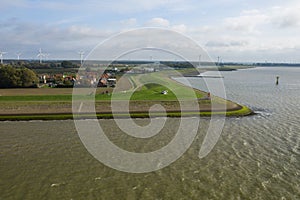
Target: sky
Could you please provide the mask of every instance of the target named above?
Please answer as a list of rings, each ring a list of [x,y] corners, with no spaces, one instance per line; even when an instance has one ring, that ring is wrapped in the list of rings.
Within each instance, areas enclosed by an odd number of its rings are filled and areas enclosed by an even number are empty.
[[[20,59],[37,59],[37,55],[40,48],[48,55],[48,59],[79,59],[78,51],[85,51],[86,55],[98,44],[117,34],[138,28],[149,27],[158,27],[178,32],[192,39],[208,53],[212,60],[216,60],[219,56],[223,62],[277,62],[300,63],[300,0],[272,0],[268,1],[254,0],[211,0],[207,1],[199,0],[127,0],[120,1],[112,0],[89,0],[85,1],[73,0],[1,0],[0,5],[1,16],[0,21],[0,51],[5,53],[3,58],[17,58],[16,52],[22,53]]]

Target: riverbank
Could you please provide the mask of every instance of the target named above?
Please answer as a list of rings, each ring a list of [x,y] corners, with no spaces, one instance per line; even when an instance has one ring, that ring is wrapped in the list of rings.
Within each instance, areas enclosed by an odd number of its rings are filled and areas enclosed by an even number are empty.
[[[72,88],[56,89],[49,88],[21,89],[0,89],[0,120],[58,120],[80,118],[89,118],[96,117],[100,119],[104,119],[118,117],[129,118],[127,117],[140,118],[145,118],[149,117],[149,109],[155,105],[162,105],[165,109],[165,113],[158,110],[152,110],[151,117],[157,117],[166,116],[170,117],[223,115],[230,116],[244,116],[252,114],[252,111],[248,108],[239,104],[213,96],[207,99],[207,93],[187,87],[169,78],[166,73],[151,73],[138,75],[124,76],[120,89],[117,85],[112,98],[112,88],[98,88],[94,91],[94,95],[90,95],[92,90],[91,88],[85,89],[83,88],[77,89],[82,96],[72,95],[73,91]],[[92,101],[97,114],[90,112],[83,112],[79,115],[73,115],[72,104],[72,100],[81,102],[81,106],[87,104]],[[122,109],[117,112],[112,113],[111,100],[116,104],[120,104],[127,99],[130,99],[128,111]],[[153,81],[157,84],[144,84],[149,80]],[[162,94],[161,91],[168,91],[168,94]],[[182,108],[179,106],[183,103],[186,107]],[[195,106],[200,108],[195,111]],[[195,101],[195,94],[197,99]],[[212,109],[212,103],[214,108]]]
[[[10,120],[55,120],[76,119],[74,118],[82,119],[86,119],[93,118],[97,117],[98,119],[119,118],[126,118],[130,117],[135,118],[149,118],[149,113],[148,111],[152,105],[162,105],[166,109],[166,113],[155,110],[151,112],[151,117],[160,117],[164,116],[171,117],[179,117],[202,116],[221,115],[225,115],[229,117],[235,117],[244,116],[252,114],[252,111],[247,107],[232,103],[228,105],[225,112],[223,109],[215,109],[212,113],[211,106],[207,104],[203,104],[199,103],[199,111],[187,110],[180,110],[178,102],[168,101],[135,101],[131,102],[130,111],[129,113],[125,112],[118,112],[112,113],[110,108],[110,102],[96,102],[96,113],[81,113],[78,115],[73,115],[72,110],[71,112],[72,107],[71,103],[65,104],[51,104],[29,105],[21,107],[21,105],[15,105],[15,109],[11,109],[4,112],[2,106],[0,118],[1,121]]]

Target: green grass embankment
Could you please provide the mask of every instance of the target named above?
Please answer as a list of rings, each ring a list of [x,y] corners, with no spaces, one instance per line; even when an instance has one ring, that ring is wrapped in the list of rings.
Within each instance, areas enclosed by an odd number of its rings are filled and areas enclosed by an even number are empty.
[[[250,109],[245,106],[241,106],[232,102],[219,98],[212,98],[212,101],[216,104],[232,106],[234,108],[221,111],[206,111],[210,108],[211,104],[210,100],[198,100],[200,107],[208,108],[203,111],[190,111],[190,110],[181,112],[178,106],[178,101],[184,101],[195,100],[195,97],[199,99],[205,97],[206,93],[190,88],[175,81],[169,78],[168,73],[164,72],[162,73],[154,73],[139,75],[132,75],[130,79],[134,87],[129,89],[127,92],[118,92],[113,95],[113,100],[123,100],[128,99],[140,110],[136,109],[129,114],[123,113],[119,113],[112,115],[110,111],[99,112],[96,114],[97,118],[105,118],[122,117],[126,118],[130,117],[139,118],[144,118],[149,117],[148,109],[151,105],[151,103],[167,102],[169,106],[166,115],[169,117],[194,116],[208,116],[215,115],[238,116],[244,116],[253,113]],[[97,92],[95,96],[86,94],[74,96],[73,98],[71,94],[55,94],[55,88],[52,92],[46,95],[29,95],[7,96],[0,96],[0,105],[9,108],[10,106],[17,110],[19,106],[29,110],[28,112],[18,113],[4,113],[0,114],[0,120],[56,120],[73,119],[74,117],[72,113],[72,98],[81,101],[95,100],[96,104],[100,109],[102,105],[109,103],[112,98],[112,94],[101,93]],[[39,105],[42,107],[46,107],[45,113],[30,113],[30,108]],[[61,106],[70,108],[69,112],[61,113],[59,107]],[[78,117],[81,118],[90,118],[96,115],[91,114],[83,114]],[[165,113],[153,112],[150,116],[165,116]],[[47,111],[57,108],[59,109],[52,113]],[[160,93],[165,90],[169,92],[165,95]],[[43,90],[41,87],[36,90]]]

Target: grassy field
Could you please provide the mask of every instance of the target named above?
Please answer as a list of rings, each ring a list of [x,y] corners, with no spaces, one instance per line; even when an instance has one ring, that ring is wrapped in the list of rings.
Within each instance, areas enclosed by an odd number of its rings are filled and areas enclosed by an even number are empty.
[[[115,89],[111,88],[97,88],[95,95],[95,101],[111,100],[112,96],[111,94],[114,92],[113,99],[118,100],[124,100],[129,98],[129,96],[131,100],[165,100],[174,101],[178,98],[186,100],[187,99],[192,99],[195,95],[199,98],[202,98],[204,94],[198,90],[194,90],[176,82],[161,74],[157,73],[151,73],[147,74],[139,75],[134,75],[130,78],[134,84],[134,87],[130,85],[124,88],[124,81],[118,85]],[[7,101],[71,101],[73,89],[71,88],[41,88],[39,89],[0,89],[0,102]],[[87,99],[94,98],[94,96],[90,97],[89,94],[91,90],[90,88],[78,88],[79,93],[87,95],[85,97],[81,97]],[[160,93],[165,90],[169,91],[168,92],[167,96]],[[156,83],[144,84],[148,82],[154,82]]]
[[[250,114],[251,110],[246,107],[237,104],[214,96],[211,100],[204,100],[207,94],[201,91],[193,89],[178,83],[169,77],[170,73],[163,72],[161,73],[153,73],[125,76],[117,84],[117,88],[97,88],[95,93],[90,92],[94,90],[90,88],[78,88],[76,95],[72,96],[73,88],[47,88],[25,89],[0,89],[0,120],[18,120],[41,119],[72,119],[72,100],[87,102],[91,100],[95,100],[95,106],[98,118],[112,118],[110,103],[111,100],[116,101],[130,100],[130,117],[149,117],[148,109],[155,104],[161,104],[167,111],[167,116],[174,117],[196,115],[208,116],[212,114],[219,114],[230,116],[241,116]],[[187,109],[184,113],[180,111],[179,102],[188,102],[196,99],[197,99],[201,112]],[[211,112],[211,101],[221,108],[226,104],[227,110],[221,109],[217,111]],[[120,112],[116,117],[129,117],[128,114]],[[92,115],[86,114],[80,116],[86,118]],[[156,112],[155,116],[161,116],[162,113]],[[161,94],[165,90],[169,92],[166,94]]]

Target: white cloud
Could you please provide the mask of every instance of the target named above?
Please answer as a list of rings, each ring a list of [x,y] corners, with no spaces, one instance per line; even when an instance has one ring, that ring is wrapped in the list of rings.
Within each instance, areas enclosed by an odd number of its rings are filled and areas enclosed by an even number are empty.
[[[260,14],[260,11],[257,9],[254,9],[250,10],[245,10],[241,11],[241,15],[255,15]]]
[[[1,5],[0,9],[10,9],[8,8],[14,9],[18,8],[27,9],[42,9],[58,11],[56,10],[62,10],[66,11],[71,9],[74,10],[74,9],[78,10],[83,8],[83,5],[74,2],[66,1],[53,0],[51,1],[41,1],[23,0],[1,0]],[[85,4],[84,4],[85,6],[87,5]]]
[[[253,10],[246,10],[242,11],[240,15],[235,17],[225,18],[223,24],[228,30],[230,30],[247,33],[247,34],[252,33],[258,33],[266,27],[269,29],[280,28],[278,29],[287,28],[300,28],[300,3],[291,3],[293,4],[288,4],[280,6],[274,6],[274,7],[262,10],[255,9]]]
[[[144,24],[147,26],[152,27],[169,27],[170,23],[167,19],[162,18],[158,17],[154,18],[153,18]]]
[[[300,25],[300,11],[299,13],[300,8],[300,4],[291,6],[287,7],[273,7],[270,12],[270,14],[272,17],[272,23],[279,27],[280,28],[292,28],[299,27]]]
[[[248,41],[242,40],[232,40],[230,41],[209,41],[206,43],[206,47],[240,47],[238,48],[248,45]]]
[[[163,18],[157,17],[155,18],[153,18],[145,23],[145,26],[152,27],[159,27],[168,28],[175,31],[182,33],[185,33],[187,30],[187,26],[184,24],[171,24],[169,20]]]
[[[137,25],[137,19],[135,18],[128,18],[130,19],[121,20],[121,22],[120,22],[122,26],[125,26],[126,28],[131,27],[133,27]]]
[[[5,51],[12,52],[7,55],[10,56],[14,56],[13,52],[22,51],[23,56],[31,57],[33,53],[31,52],[36,52],[38,48],[42,47],[45,51],[50,52],[53,58],[62,58],[66,53],[57,53],[64,51],[75,51],[79,49],[91,49],[100,42],[112,35],[114,32],[107,30],[102,30],[94,28],[87,26],[81,26],[73,25],[65,27],[60,27],[51,25],[47,25],[34,23],[29,23],[21,22],[15,19],[11,19],[4,21],[0,21],[0,27],[7,27],[4,29],[0,29],[0,35],[2,35],[2,44],[1,46]]]
[[[256,10],[255,11],[251,10],[252,11],[243,11],[240,16],[235,17],[225,18],[224,21],[223,25],[229,30],[231,31],[235,31],[247,33],[258,33],[258,29],[257,28],[261,25],[267,24],[269,20],[269,16]]]
[[[112,2],[108,5],[112,5],[113,10],[119,12],[123,13],[130,12],[135,12],[152,11],[158,9],[162,9],[166,11],[182,12],[187,11],[194,9],[194,6],[191,6],[191,0],[171,0],[173,1],[167,0],[125,0],[123,1],[110,1]]]
[[[229,56],[233,52],[232,56],[237,53],[246,57],[251,55],[251,57],[261,57],[265,56],[272,57],[272,53],[274,53],[273,60],[282,57],[288,57],[287,52],[290,53],[289,59],[295,58],[296,52],[299,52],[300,40],[299,32],[300,30],[300,3],[292,3],[284,5],[262,9],[243,10],[236,16],[224,18],[222,25],[213,27],[212,31],[208,32],[211,34],[205,34],[205,32],[199,32],[203,40],[209,42],[203,42],[208,51],[218,54],[223,54]]]
[[[114,0],[106,1],[90,0],[86,1],[72,0],[35,1],[31,0],[2,0],[0,9],[3,15],[0,21],[2,39],[1,46],[5,51],[22,46],[29,49],[42,47],[46,49],[60,50],[71,49],[87,49],[117,32],[143,26],[159,27],[168,28],[186,34],[205,46],[209,51],[223,53],[245,52],[244,57],[256,54],[260,57],[261,52],[290,52],[294,50],[299,52],[300,40],[300,1],[290,0],[284,3],[280,0],[275,0],[271,2],[260,2],[256,0],[249,2],[234,0],[212,0],[208,2],[201,2],[194,0],[153,0],[149,1],[131,0],[118,1]],[[231,10],[224,11],[224,7]],[[242,10],[248,7],[252,9]],[[215,10],[218,14],[211,11]]]
[[[180,24],[178,25],[174,25],[170,28],[173,30],[181,33],[185,33],[187,30],[187,28],[185,24]]]

